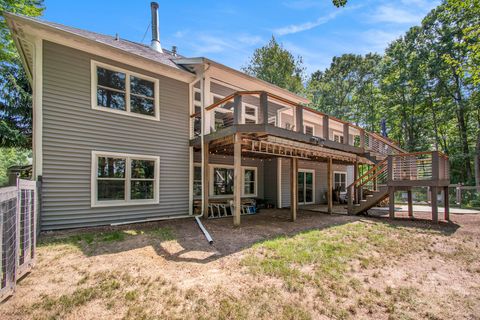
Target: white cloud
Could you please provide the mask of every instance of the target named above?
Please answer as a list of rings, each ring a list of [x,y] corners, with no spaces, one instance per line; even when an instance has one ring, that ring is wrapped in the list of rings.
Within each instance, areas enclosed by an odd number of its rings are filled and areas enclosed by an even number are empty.
[[[403,30],[399,30],[387,31],[379,29],[370,29],[362,33],[360,38],[365,45],[365,49],[360,51],[363,51],[364,53],[371,52],[383,53],[384,51],[390,43],[397,39],[406,32]]]
[[[374,13],[370,17],[370,22],[379,23],[387,23],[410,24],[416,24],[421,21],[425,14],[423,10],[419,12],[418,10],[414,13],[405,9],[400,8],[397,6],[388,5],[384,5],[378,7]],[[411,1],[413,0],[406,0]]]
[[[274,31],[276,34],[281,36],[300,32],[312,29],[333,19],[342,11],[335,11],[325,16],[320,17],[314,21],[302,23],[303,24],[294,24],[279,28],[275,29]]]
[[[306,31],[315,28],[332,20],[336,18],[338,15],[343,14],[349,11],[355,10],[363,6],[361,5],[355,5],[357,6],[352,6],[345,8],[337,8],[333,11],[326,15],[320,17],[315,20],[299,24],[294,24],[278,28],[273,30],[275,34],[281,36]]]

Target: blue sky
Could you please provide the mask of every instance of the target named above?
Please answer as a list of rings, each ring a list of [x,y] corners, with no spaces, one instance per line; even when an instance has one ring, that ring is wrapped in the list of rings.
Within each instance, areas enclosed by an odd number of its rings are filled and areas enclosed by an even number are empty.
[[[302,56],[308,73],[328,67],[333,57],[346,53],[364,54],[370,52],[382,53],[388,44],[408,30],[411,26],[419,24],[424,16],[433,8],[439,4],[440,0],[349,0],[345,8],[335,8],[330,0],[228,1],[180,1],[160,1],[160,34],[162,46],[166,48],[176,45],[180,54],[190,57],[204,56],[237,69],[245,65],[254,50],[267,42],[273,34],[292,54]],[[150,43],[150,30],[146,31],[150,21],[150,1],[98,0],[67,1],[63,0],[45,0],[46,9],[44,19],[96,32],[113,35],[118,32],[119,37],[139,42]]]

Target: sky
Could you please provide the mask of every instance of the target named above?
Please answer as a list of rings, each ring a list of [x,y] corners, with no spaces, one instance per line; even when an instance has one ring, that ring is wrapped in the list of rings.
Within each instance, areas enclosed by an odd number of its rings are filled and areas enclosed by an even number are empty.
[[[163,47],[169,49],[174,45],[178,47],[178,53],[188,57],[196,57],[203,56],[237,69],[246,65],[255,49],[267,43],[272,36],[295,56],[301,56],[308,74],[328,67],[333,57],[346,53],[365,54],[369,52],[383,53],[388,44],[403,34],[412,26],[420,24],[422,19],[428,12],[439,4],[440,0],[349,0],[346,7],[336,9],[331,0],[301,0],[253,1],[249,0],[235,1],[188,0],[165,1],[159,0],[160,40]],[[112,35],[118,34],[121,38],[149,44],[151,39],[150,24],[150,1],[106,0],[83,0],[79,1],[45,0],[44,4],[46,8],[43,19],[95,32]]]

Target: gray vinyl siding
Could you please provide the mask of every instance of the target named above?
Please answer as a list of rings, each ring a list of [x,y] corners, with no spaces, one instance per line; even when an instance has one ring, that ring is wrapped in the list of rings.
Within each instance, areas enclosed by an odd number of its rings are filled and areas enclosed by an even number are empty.
[[[189,178],[189,131],[188,117],[189,111],[188,84],[63,46],[49,42],[44,42],[43,47],[43,172],[41,230],[103,225],[120,222],[188,214]],[[135,154],[160,156],[160,173],[159,204],[149,205],[137,205],[91,208],[91,158],[92,150]],[[159,79],[160,121],[145,119],[91,109],[91,59],[150,76]]]
[[[305,161],[299,161],[299,169],[310,169],[315,171],[315,204],[322,204],[326,203],[326,199],[325,194],[327,190],[327,163],[323,162]],[[288,207],[291,205],[290,188],[290,175],[291,159],[281,158],[281,193],[282,207]],[[333,171],[340,171],[347,172],[347,185],[353,182],[353,170],[348,168],[353,166],[333,164]]]

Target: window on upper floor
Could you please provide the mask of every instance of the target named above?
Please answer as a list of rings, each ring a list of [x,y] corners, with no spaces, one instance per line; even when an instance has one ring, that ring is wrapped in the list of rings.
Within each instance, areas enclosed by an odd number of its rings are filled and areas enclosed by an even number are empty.
[[[125,114],[143,118],[159,120],[159,80],[154,78],[98,62],[92,60],[92,108],[98,110],[106,111]]]
[[[304,125],[304,133],[307,135],[314,136],[314,127],[310,125]]]

